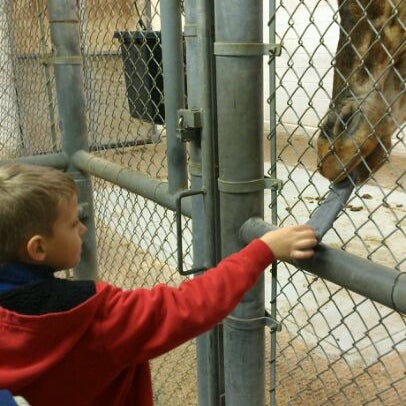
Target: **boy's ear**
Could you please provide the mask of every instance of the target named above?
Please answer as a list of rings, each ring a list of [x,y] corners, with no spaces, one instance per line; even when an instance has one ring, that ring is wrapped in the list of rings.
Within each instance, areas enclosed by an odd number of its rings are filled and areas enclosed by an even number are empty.
[[[41,262],[41,261],[45,260],[46,254],[45,246],[45,242],[42,236],[40,235],[33,235],[28,241],[26,247],[27,254],[29,258],[30,259],[37,262]]]

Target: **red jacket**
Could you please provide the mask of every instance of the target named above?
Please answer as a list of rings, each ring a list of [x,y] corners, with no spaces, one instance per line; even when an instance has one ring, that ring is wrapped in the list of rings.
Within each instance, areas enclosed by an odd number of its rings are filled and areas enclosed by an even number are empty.
[[[215,268],[198,277],[184,282],[177,289],[160,284],[150,290],[140,288],[130,291],[125,291],[102,282],[96,283],[96,293],[82,303],[68,310],[35,316],[20,314],[0,307],[0,388],[10,389],[15,395],[23,395],[32,406],[103,406],[149,406],[153,405],[151,380],[148,361],[168,351],[213,327],[231,312],[245,294],[255,283],[262,272],[274,259],[270,250],[261,240],[255,240],[239,252],[225,259]]]

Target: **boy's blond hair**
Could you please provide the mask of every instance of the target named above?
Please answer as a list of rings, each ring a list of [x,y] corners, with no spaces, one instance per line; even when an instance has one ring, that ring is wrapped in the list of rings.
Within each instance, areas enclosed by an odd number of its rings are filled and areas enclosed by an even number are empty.
[[[70,199],[79,192],[73,180],[66,174],[53,168],[21,164],[8,164],[0,167],[0,263],[18,260],[18,255],[21,248],[33,235],[38,234],[51,236],[53,231],[53,225],[58,216],[59,205],[62,201]]]

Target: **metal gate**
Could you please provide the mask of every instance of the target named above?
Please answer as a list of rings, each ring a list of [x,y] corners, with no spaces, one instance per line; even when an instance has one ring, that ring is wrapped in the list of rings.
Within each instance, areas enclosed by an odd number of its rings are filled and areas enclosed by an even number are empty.
[[[361,0],[321,1],[280,1],[138,0],[47,0],[7,1],[0,5],[0,107],[0,159],[38,163],[68,170],[80,185],[82,216],[88,227],[83,258],[75,274],[79,278],[98,277],[128,289],[162,282],[175,285],[194,271],[202,271],[271,227],[307,221],[330,191],[330,184],[317,170],[317,138],[330,102],[334,107],[333,76],[339,69],[337,40],[344,35],[344,45],[354,49],[355,35],[343,23],[346,4],[353,3],[373,38],[361,63],[377,53],[387,28],[396,23],[405,37],[404,0],[371,1]],[[405,183],[406,147],[403,122],[398,121],[382,167],[354,191],[311,263],[273,265],[259,284],[218,328],[152,362],[155,403],[162,406],[191,405],[211,406],[284,405],[398,405],[406,403],[405,378]],[[377,29],[369,11],[379,3],[390,8],[388,23]],[[404,71],[398,70],[402,82],[396,99],[386,102],[385,116],[395,117],[395,104],[404,97]],[[389,69],[394,68],[403,48],[393,51],[385,46]],[[360,160],[368,168],[368,157]],[[362,112],[364,98],[357,104]]]

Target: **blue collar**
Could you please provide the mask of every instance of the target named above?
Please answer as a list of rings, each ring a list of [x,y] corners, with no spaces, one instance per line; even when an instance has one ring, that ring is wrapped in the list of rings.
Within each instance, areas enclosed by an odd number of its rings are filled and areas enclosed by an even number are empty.
[[[11,262],[0,265],[0,292],[8,290],[27,284],[42,281],[42,280],[54,278],[54,271],[51,267],[40,265],[23,263],[21,262]]]

